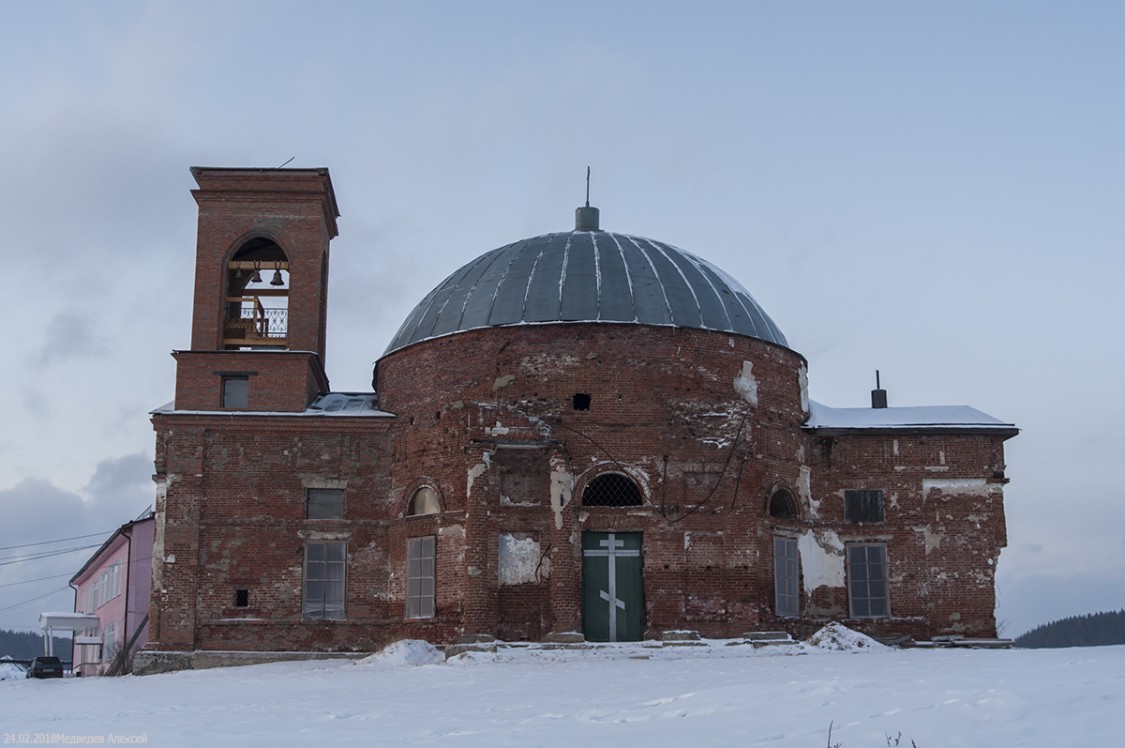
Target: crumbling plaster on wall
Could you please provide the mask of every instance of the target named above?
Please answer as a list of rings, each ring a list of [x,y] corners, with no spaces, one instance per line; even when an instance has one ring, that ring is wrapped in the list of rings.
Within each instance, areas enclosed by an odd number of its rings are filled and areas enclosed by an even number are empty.
[[[993,493],[998,493],[1003,489],[998,485],[990,485],[984,478],[948,478],[944,479],[932,478],[923,478],[922,483],[922,492],[923,500],[930,498],[930,494],[938,490],[944,495],[986,497]]]
[[[501,533],[499,537],[498,564],[499,586],[511,586],[528,583],[537,583],[550,577],[551,567],[549,557],[543,555],[538,541],[531,535],[524,533]]]
[[[803,505],[808,507],[808,515],[809,519],[817,519],[819,516],[819,512],[821,501],[812,499],[811,481],[812,473],[810,466],[803,464],[798,467],[797,491]]]
[[[798,537],[798,549],[805,592],[809,597],[819,587],[834,587],[841,588],[845,586],[845,562],[844,557],[845,547],[843,542],[834,530],[807,530]]]
[[[758,407],[758,382],[752,373],[753,367],[753,362],[744,360],[742,366],[740,373],[734,377],[733,382],[734,391],[753,408]]]
[[[467,500],[472,498],[472,492],[475,481],[487,472],[491,463],[491,453],[486,451],[481,456],[481,462],[470,468],[467,474],[466,495]]]
[[[570,503],[575,485],[575,478],[569,471],[565,462],[561,458],[552,457],[550,461],[550,504],[554,519],[555,529],[560,531],[563,527],[562,511]]]
[[[810,411],[808,388],[808,371],[807,364],[801,363],[797,370],[799,393],[799,402],[802,413],[808,414]]]

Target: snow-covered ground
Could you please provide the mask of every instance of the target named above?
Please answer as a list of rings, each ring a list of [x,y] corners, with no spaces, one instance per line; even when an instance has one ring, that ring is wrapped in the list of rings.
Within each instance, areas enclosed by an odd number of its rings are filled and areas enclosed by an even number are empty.
[[[466,653],[447,662],[421,642],[407,642],[366,660],[287,663],[137,677],[0,682],[0,733],[5,744],[127,739],[155,746],[314,746],[348,744],[379,746],[573,746],[577,745],[726,746],[825,746],[832,723],[832,744],[852,748],[916,745],[921,748],[1115,745],[1120,738],[1119,719],[1125,711],[1125,646],[1059,650],[901,650],[857,644],[836,635],[813,645],[762,648],[717,642],[701,646],[609,645],[590,650],[501,650],[496,653]]]

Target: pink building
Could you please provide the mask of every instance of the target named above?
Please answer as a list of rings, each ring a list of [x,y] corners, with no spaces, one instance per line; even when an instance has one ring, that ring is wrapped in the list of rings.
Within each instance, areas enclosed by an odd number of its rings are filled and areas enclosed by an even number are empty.
[[[113,668],[113,674],[129,671],[133,653],[147,642],[147,627],[152,575],[152,553],[155,523],[151,511],[121,526],[69,581],[76,591],[75,612],[91,615],[97,619],[96,624],[84,631],[74,631],[73,672],[83,676],[105,674]]]

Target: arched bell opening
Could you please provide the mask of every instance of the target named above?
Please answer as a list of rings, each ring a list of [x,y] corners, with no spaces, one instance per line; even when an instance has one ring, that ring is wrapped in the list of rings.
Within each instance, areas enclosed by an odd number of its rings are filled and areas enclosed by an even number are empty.
[[[227,264],[227,282],[226,311],[224,323],[224,348],[231,350],[284,349],[288,347],[288,307],[290,286],[288,258],[280,246],[268,238],[259,237],[247,241],[236,251]]]

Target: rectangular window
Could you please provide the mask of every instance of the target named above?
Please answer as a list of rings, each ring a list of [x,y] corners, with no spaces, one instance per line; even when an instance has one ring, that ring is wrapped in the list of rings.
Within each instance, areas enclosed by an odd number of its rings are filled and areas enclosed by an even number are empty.
[[[345,595],[346,543],[340,542],[306,544],[306,553],[302,613],[305,618],[316,619],[342,620],[345,616]]]
[[[797,540],[793,538],[774,536],[775,587],[775,596],[776,614],[780,617],[790,618],[799,616],[799,593],[798,589],[799,575]]]
[[[114,564],[109,568],[108,579],[108,587],[107,600],[115,598],[120,595],[120,585],[121,579],[120,568],[120,564]]]
[[[844,494],[845,506],[845,520],[852,523],[884,523],[884,498],[882,490],[845,490]]]
[[[435,536],[408,539],[407,556],[407,579],[406,618],[429,618],[435,616]]]
[[[344,515],[344,489],[321,489],[309,488],[307,492],[307,519],[342,519]]]
[[[240,376],[238,377],[222,377],[222,407],[233,409],[244,409],[248,407],[248,391],[249,377]]]
[[[103,661],[109,661],[117,655],[116,623],[110,623],[105,625],[103,636],[102,657]]]
[[[889,616],[887,557],[885,543],[851,545],[847,546],[847,567],[850,610],[852,618],[880,618]]]

